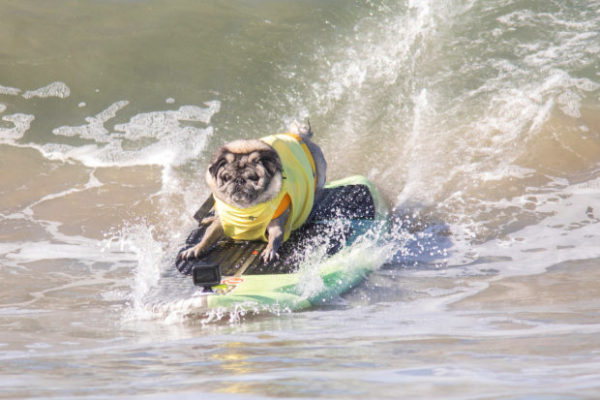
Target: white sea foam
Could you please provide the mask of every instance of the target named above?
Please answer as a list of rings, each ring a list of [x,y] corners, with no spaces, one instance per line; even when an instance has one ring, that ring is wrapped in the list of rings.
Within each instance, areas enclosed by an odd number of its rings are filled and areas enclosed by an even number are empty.
[[[3,95],[14,95],[12,96],[18,95],[21,91],[21,89],[16,88],[12,87],[8,87],[1,85],[0,86],[0,94]]]
[[[30,99],[34,97],[42,98],[55,97],[61,98],[61,99],[69,97],[70,93],[70,89],[64,82],[56,81],[38,89],[27,91],[21,95],[26,99]]]
[[[33,115],[27,114],[18,113],[14,114],[6,115],[2,116],[2,120],[13,124],[13,127],[6,128],[0,126],[0,143],[9,144],[15,144],[15,142],[23,137],[25,133],[30,129],[31,123],[35,118]]]
[[[86,117],[85,121],[89,124],[73,127],[69,126],[65,126],[54,129],[52,132],[56,135],[72,137],[79,137],[83,139],[89,139],[101,143],[106,143],[111,141],[110,133],[104,126],[105,123],[116,116],[119,111],[126,107],[130,102],[123,100],[114,103],[104,110],[92,117]]]
[[[71,236],[68,243],[55,243],[47,241],[42,241],[23,243],[15,243],[4,249],[6,260],[17,262],[20,264],[30,262],[45,260],[65,259],[78,260],[84,259],[89,261],[102,262],[119,262],[128,257],[123,253],[107,253],[99,246],[97,240]]]
[[[534,169],[521,167],[516,165],[501,165],[497,170],[493,171],[485,171],[481,173],[480,178],[483,182],[494,181],[500,181],[509,178],[523,179],[534,175],[536,171]]]
[[[220,102],[216,101],[206,102],[207,108],[189,105],[183,106],[176,110],[158,111],[138,114],[131,118],[129,122],[114,126],[115,132],[110,132],[104,125],[116,116],[118,112],[128,105],[128,101],[120,101],[113,104],[95,116],[86,118],[88,124],[74,127],[65,126],[57,128],[52,132],[56,135],[78,137],[94,141],[95,144],[80,146],[60,145],[51,143],[41,146],[41,149],[49,159],[75,159],[90,167],[111,166],[160,165],[168,168],[182,164],[198,156],[205,147],[207,139],[212,133],[212,127],[199,128],[188,124],[200,122],[208,125],[213,115],[220,110]]]
[[[0,243],[0,255],[4,256],[8,254],[20,251],[22,247],[22,245],[18,243],[12,242],[2,242],[4,243]]]

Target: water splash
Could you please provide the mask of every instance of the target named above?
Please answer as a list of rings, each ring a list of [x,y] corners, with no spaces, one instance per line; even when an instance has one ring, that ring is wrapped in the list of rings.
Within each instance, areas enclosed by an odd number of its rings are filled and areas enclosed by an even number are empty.
[[[107,252],[118,252],[123,257],[125,252],[135,262],[130,285],[131,289],[128,300],[130,307],[124,315],[124,320],[151,318],[144,304],[144,298],[152,288],[156,287],[164,264],[165,250],[162,243],[154,238],[154,226],[144,223],[129,224],[111,233],[107,233],[103,245],[103,250]]]

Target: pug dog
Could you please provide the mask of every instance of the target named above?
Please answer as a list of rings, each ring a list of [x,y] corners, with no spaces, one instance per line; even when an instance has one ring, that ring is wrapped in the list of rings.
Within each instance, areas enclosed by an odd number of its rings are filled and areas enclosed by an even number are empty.
[[[179,258],[186,259],[197,258],[217,241],[225,235],[234,239],[247,240],[263,240],[268,243],[261,255],[263,262],[267,263],[280,258],[277,251],[292,230],[297,228],[307,219],[314,204],[318,199],[325,182],[327,165],[321,148],[311,141],[313,133],[308,119],[305,124],[295,121],[289,126],[289,133],[270,136],[259,140],[236,140],[221,147],[214,156],[205,174],[205,178],[215,200],[215,216],[202,220],[201,224],[208,225],[203,237],[198,244],[180,253]]]

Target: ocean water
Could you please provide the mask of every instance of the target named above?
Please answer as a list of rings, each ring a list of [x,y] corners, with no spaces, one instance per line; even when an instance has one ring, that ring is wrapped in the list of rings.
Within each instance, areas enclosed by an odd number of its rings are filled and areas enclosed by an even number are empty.
[[[269,398],[594,399],[600,394],[600,0],[408,0],[404,1],[292,0],[173,1],[137,0],[0,0],[0,398],[265,399]],[[371,246],[378,267],[359,287],[327,303],[304,312],[270,309],[191,318],[177,307],[181,294],[160,289],[160,300],[147,295],[166,283],[177,250],[194,224],[192,215],[208,194],[202,173],[214,150],[229,140],[256,137],[284,130],[291,120],[308,116],[329,164],[329,179],[362,173],[377,183],[393,211],[393,228],[385,242]]]

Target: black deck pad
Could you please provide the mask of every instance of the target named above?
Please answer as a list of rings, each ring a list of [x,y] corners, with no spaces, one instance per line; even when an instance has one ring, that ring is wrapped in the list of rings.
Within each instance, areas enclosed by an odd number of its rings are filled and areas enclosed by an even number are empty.
[[[220,240],[198,259],[184,260],[177,260],[175,266],[181,273],[189,275],[196,264],[200,262],[219,263],[223,276],[232,276],[241,271],[245,274],[273,274],[294,272],[299,264],[304,260],[311,249],[317,246],[325,248],[328,254],[334,254],[344,246],[353,233],[353,227],[347,220],[372,220],[376,217],[375,204],[367,185],[349,185],[324,189],[320,199],[313,209],[308,221],[301,227],[292,233],[287,241],[282,244],[278,252],[280,259],[265,265],[259,256],[267,244],[261,241],[237,241],[227,238]],[[197,244],[202,238],[206,227],[200,223],[203,219],[214,215],[214,201],[211,195],[193,217],[201,224],[189,234],[184,246],[179,253]]]

